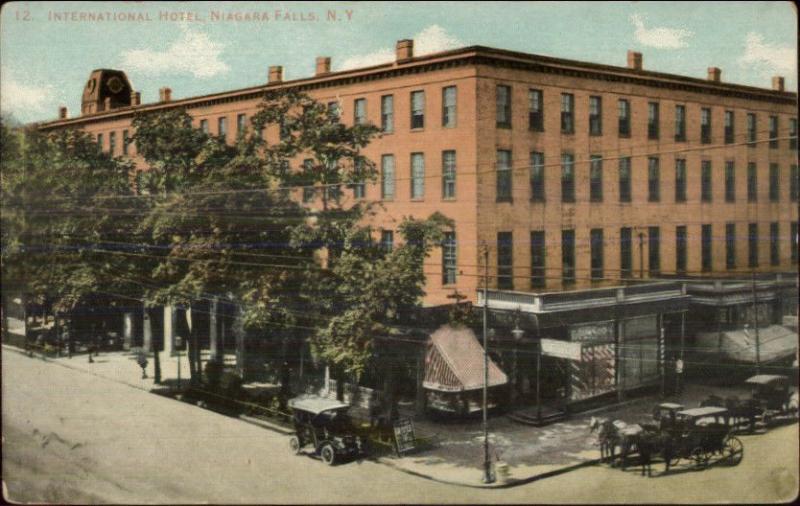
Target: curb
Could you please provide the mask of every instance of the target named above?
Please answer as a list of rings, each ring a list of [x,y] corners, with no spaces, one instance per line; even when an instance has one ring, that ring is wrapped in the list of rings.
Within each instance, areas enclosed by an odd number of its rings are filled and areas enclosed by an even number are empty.
[[[511,479],[504,483],[490,484],[474,484],[441,479],[415,471],[404,468],[393,463],[388,459],[382,457],[374,461],[383,464],[396,470],[417,477],[440,483],[468,488],[485,489],[505,489],[527,484],[543,479],[567,473],[568,472],[600,463],[600,458],[593,459],[573,464],[566,465],[562,467],[528,477],[516,479]]]
[[[239,415],[238,419],[246,423],[257,426],[280,433],[284,435],[291,435],[295,432],[284,428],[263,420],[246,415]]]

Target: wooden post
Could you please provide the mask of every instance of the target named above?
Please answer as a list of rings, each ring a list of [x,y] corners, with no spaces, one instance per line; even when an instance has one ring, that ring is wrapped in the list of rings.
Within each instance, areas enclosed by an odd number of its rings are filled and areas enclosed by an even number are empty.
[[[214,296],[211,300],[209,314],[209,361],[220,361],[217,321],[218,297]]]

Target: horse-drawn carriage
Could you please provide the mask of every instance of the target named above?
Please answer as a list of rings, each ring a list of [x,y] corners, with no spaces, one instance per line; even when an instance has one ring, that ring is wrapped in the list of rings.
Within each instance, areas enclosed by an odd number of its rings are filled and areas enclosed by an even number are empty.
[[[742,443],[739,439],[731,434],[731,428],[727,422],[731,415],[726,408],[708,406],[683,410],[676,413],[674,424],[661,432],[667,437],[662,446],[662,452],[667,468],[677,465],[681,459],[691,460],[695,468],[700,469],[708,465],[712,457],[719,455],[719,460],[729,465],[736,465],[742,461],[744,451]]]
[[[733,428],[737,428],[742,425],[747,427],[750,432],[755,432],[757,420],[766,425],[770,419],[778,416],[797,415],[797,393],[791,390],[789,377],[780,375],[762,375],[753,376],[746,380],[745,384],[751,388],[751,398],[741,399],[735,396],[724,399],[713,394],[700,403],[700,407],[725,407],[729,412],[729,418]]]

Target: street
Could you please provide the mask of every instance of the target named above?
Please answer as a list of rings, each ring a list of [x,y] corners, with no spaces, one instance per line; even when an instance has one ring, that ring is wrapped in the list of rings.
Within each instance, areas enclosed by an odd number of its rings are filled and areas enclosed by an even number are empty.
[[[296,457],[289,454],[287,437],[249,424],[92,375],[2,349],[3,481],[5,498],[14,502],[113,503],[476,503],[720,502],[761,503],[793,500],[798,490],[798,424],[776,428],[764,435],[741,436],[745,449],[744,461],[736,467],[715,466],[700,472],[676,472],[662,477],[663,464],[654,464],[654,479],[640,477],[638,467],[625,472],[597,465],[513,488],[485,490],[443,484],[405,474],[379,463],[364,461],[329,467],[308,457]]]

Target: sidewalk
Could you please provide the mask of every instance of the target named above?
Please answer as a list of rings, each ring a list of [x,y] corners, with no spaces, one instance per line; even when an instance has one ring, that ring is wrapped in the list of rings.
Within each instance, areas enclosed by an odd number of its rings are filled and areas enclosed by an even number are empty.
[[[629,399],[626,403],[575,415],[567,420],[542,427],[534,427],[515,422],[502,415],[491,416],[488,422],[491,459],[497,469],[498,460],[507,465],[507,475],[498,471],[497,481],[492,484],[482,484],[484,453],[482,423],[480,419],[452,422],[436,422],[419,416],[413,421],[418,435],[435,436],[433,445],[408,452],[399,457],[392,454],[378,457],[378,461],[401,471],[435,481],[470,487],[492,488],[513,486],[533,481],[598,462],[600,456],[596,433],[590,433],[588,426],[592,416],[624,420],[628,423],[649,421],[653,406],[662,400],[655,396]],[[136,354],[129,352],[109,352],[93,358],[94,363],[89,363],[87,355],[77,355],[70,359],[65,357],[45,359],[63,366],[78,370],[147,391],[165,389],[164,385],[177,386],[178,370],[176,357],[161,356],[162,385],[154,385],[152,355],[148,357],[147,379],[141,379],[141,369],[136,361]],[[746,396],[746,390],[688,384],[682,396],[663,399],[693,408],[711,393],[725,397],[732,395]],[[245,416],[244,421],[287,434],[285,427],[258,420],[248,420]],[[189,373],[187,360],[181,357],[181,379],[188,383]],[[23,353],[18,349],[3,344],[6,348]]]

